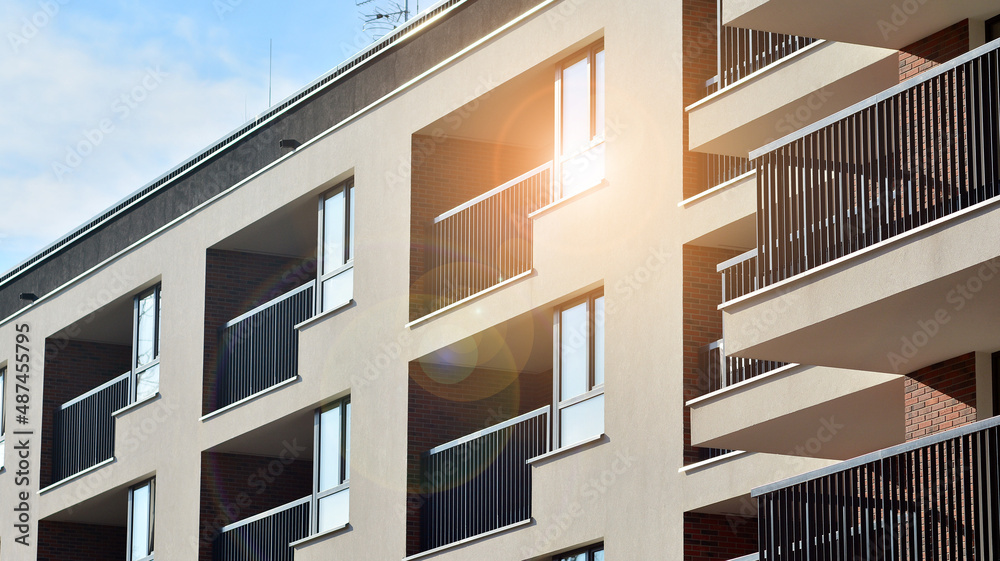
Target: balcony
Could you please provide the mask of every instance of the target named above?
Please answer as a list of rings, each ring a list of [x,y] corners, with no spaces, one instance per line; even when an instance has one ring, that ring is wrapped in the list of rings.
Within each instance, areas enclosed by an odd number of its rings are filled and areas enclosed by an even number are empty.
[[[746,64],[737,65],[738,70],[723,72],[723,76],[739,78],[687,108],[689,123],[689,150],[745,158],[754,149],[830,115],[898,83],[899,67],[898,52],[886,49],[832,42],[813,42],[804,38],[784,39],[778,42],[789,46],[780,49],[781,56],[772,55],[768,41],[753,42],[749,36],[739,41],[762,52],[748,52],[738,56],[750,58]]]
[[[549,407],[544,407],[433,448],[424,455],[422,470],[424,477],[425,500],[421,508],[422,550],[428,551],[531,519],[531,467],[526,463],[528,459],[548,452],[550,428]]]
[[[996,499],[1000,476],[997,466],[1000,418],[993,418],[859,457],[840,464],[755,489],[758,506],[760,558],[772,561],[811,559],[993,559],[1000,548],[1000,509]]]
[[[997,14],[997,3],[987,0],[968,0],[960,2],[917,2],[906,4],[893,0],[849,0],[834,3],[821,0],[726,0],[723,10],[723,22],[728,25],[780,33],[797,34],[829,40],[895,49],[899,49],[954,23],[967,18],[981,22]]]
[[[228,322],[220,328],[219,338],[221,349],[217,382],[216,409],[224,408],[296,377],[298,360],[298,338],[294,326],[312,317],[314,312],[314,282],[309,282]]]
[[[294,550],[288,544],[308,537],[310,527],[310,496],[298,500],[224,527],[213,543],[213,561],[250,561],[258,559],[266,559],[270,561],[294,561]]]
[[[432,313],[480,293],[494,286],[532,270],[532,221],[528,215],[553,202],[552,166],[549,162],[436,217],[433,222],[429,236],[432,269],[428,279],[430,297],[428,311]]]
[[[127,406],[130,402],[130,372],[126,373],[60,406],[54,413],[54,451],[52,469],[52,481],[61,481],[113,458],[115,427],[114,412]]]
[[[758,188],[757,249],[739,261],[725,264],[726,301],[723,305],[727,351],[744,356],[881,372],[908,372],[977,349],[992,349],[998,291],[982,289],[996,276],[1000,226],[997,143],[1000,133],[1000,104],[993,93],[1000,89],[998,45],[996,41],[755,152]]]

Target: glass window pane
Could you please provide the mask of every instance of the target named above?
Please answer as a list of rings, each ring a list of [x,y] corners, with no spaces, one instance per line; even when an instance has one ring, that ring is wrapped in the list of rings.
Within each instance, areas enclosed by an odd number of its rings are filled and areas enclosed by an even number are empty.
[[[588,302],[583,302],[576,306],[562,311],[560,319],[560,401],[585,393],[589,388],[589,370],[588,365],[589,351]]]
[[[0,436],[4,435],[4,427],[5,429],[4,420],[5,388],[5,374],[6,370],[0,370]],[[3,466],[2,462],[0,462],[0,466]]]
[[[334,494],[324,497],[319,500],[319,510],[318,533],[345,525],[349,520],[349,487]]]
[[[354,258],[354,239],[355,207],[355,191],[352,185],[349,189],[349,221],[348,226],[349,232],[349,236],[348,261]]]
[[[560,446],[564,447],[604,433],[604,393],[585,401],[560,409]]]
[[[562,77],[562,113],[561,117],[562,133],[562,155],[568,155],[585,148],[589,143],[591,138],[590,127],[590,90],[590,74],[589,59],[585,58],[563,69]]]
[[[595,386],[600,385],[604,383],[604,333],[605,303],[604,296],[595,299],[595,330],[594,339],[595,353],[594,351]]]
[[[132,497],[131,536],[131,560],[140,559],[150,554],[150,546],[149,542],[150,530],[149,526],[150,522],[150,485],[146,484],[134,489]]]
[[[138,304],[136,338],[136,366],[141,366],[147,364],[155,359],[156,325],[156,310],[155,293],[151,293],[139,299]]]
[[[350,478],[350,446],[351,440],[350,436],[351,426],[351,403],[347,402],[345,406],[345,416],[344,439],[345,440],[344,451],[345,456],[344,465],[345,470],[344,477],[344,481],[348,481]]]
[[[605,177],[605,144],[602,143],[564,162],[561,169],[562,197],[568,197],[594,186],[601,182]]]
[[[593,561],[604,561],[604,551],[605,550],[601,549],[600,550],[596,550],[593,554]]]
[[[354,276],[352,267],[323,282],[322,311],[326,311],[345,303],[352,299],[353,295],[353,284]]]
[[[341,408],[339,404],[320,414],[320,422],[319,487],[317,491],[321,492],[337,486],[342,482],[341,475]]]
[[[602,50],[595,54],[595,136],[603,136],[605,125],[605,83],[604,79],[605,65],[604,51]]]
[[[559,561],[586,561],[586,553],[581,553],[577,554],[573,554],[566,556],[559,557]]]
[[[324,205],[323,244],[323,275],[328,274],[345,264],[344,246],[345,222],[345,194],[342,190],[325,199]]]
[[[149,367],[136,375],[136,400],[139,401],[148,397],[152,396],[158,392],[159,388],[159,364]]]

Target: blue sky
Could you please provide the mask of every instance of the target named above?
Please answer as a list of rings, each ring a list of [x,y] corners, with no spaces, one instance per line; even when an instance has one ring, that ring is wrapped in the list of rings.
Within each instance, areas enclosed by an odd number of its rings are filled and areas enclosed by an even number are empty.
[[[273,40],[272,103],[278,103],[368,44],[372,38],[363,30],[355,0],[284,2],[257,0],[175,0],[170,3],[126,0],[0,0],[0,208],[0,270],[4,272],[267,108],[269,40]]]

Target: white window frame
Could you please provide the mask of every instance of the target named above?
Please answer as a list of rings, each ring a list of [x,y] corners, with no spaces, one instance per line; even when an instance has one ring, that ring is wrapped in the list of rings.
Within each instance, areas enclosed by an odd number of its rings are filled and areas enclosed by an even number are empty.
[[[5,463],[5,414],[6,416],[5,399],[6,384],[7,376],[6,377],[7,367],[0,367],[0,470],[4,469]]]
[[[562,442],[561,419],[563,410],[578,404],[603,396],[605,392],[605,383],[596,383],[597,363],[596,358],[596,335],[598,321],[602,323],[602,330],[606,329],[603,316],[598,318],[596,300],[604,298],[603,288],[569,301],[557,307],[553,315],[553,390],[552,441],[559,448],[574,444],[577,442]],[[588,349],[587,360],[588,377],[586,389],[583,393],[563,399],[561,395],[562,375],[562,315],[564,311],[575,307],[587,302],[588,325],[587,344]]]
[[[133,298],[133,327],[130,378],[130,401],[134,403],[139,400],[138,391],[138,380],[141,375],[152,368],[159,368],[160,362],[162,295],[161,283],[143,291]],[[138,365],[139,309],[140,301],[151,295],[154,299],[154,334],[153,338],[154,354],[153,359],[142,365]],[[155,395],[159,390],[159,383],[157,383],[157,391],[150,395]],[[145,398],[150,396],[142,396]]]
[[[603,38],[566,58],[555,69],[555,137],[554,184],[557,190],[556,199],[568,197],[592,187],[604,179],[603,176],[595,179],[594,185],[584,185],[571,194],[566,192],[564,177],[565,169],[572,161],[589,153],[592,159],[600,158],[600,165],[604,165],[605,122],[598,123],[597,67],[596,60],[598,54],[605,51]],[[590,95],[590,141],[588,145],[564,154],[563,134],[564,130],[563,115],[564,101],[563,70],[583,60],[588,60]],[[596,165],[592,160],[588,165]],[[601,109],[606,112],[606,107]]]
[[[329,307],[324,307],[324,298],[325,282],[343,274],[353,274],[354,260],[354,216],[355,196],[354,179],[350,178],[339,184],[319,197],[318,212],[318,230],[317,281],[315,310],[319,313],[336,308],[348,302],[331,302]],[[342,192],[344,193],[344,207],[345,211],[343,239],[344,255],[342,256],[343,264],[331,271],[324,273],[326,251],[325,210],[326,200]],[[353,299],[353,278],[351,284],[351,293]]]
[[[155,511],[155,478],[153,478],[130,487],[128,494],[127,561],[154,561]],[[134,508],[133,501],[135,491],[147,486],[149,487],[149,496],[148,529],[147,527],[149,550],[148,554],[141,557],[133,557],[132,549],[134,532]]]
[[[314,439],[313,490],[310,500],[310,533],[314,534],[337,528],[320,528],[320,500],[342,492],[347,493],[348,507],[349,509],[350,468],[350,430],[351,400],[348,396],[315,410],[314,415]],[[321,418],[324,413],[340,405],[340,440],[338,444],[340,448],[339,480],[338,484],[326,489],[321,489],[322,455],[321,450],[324,438],[321,432]]]

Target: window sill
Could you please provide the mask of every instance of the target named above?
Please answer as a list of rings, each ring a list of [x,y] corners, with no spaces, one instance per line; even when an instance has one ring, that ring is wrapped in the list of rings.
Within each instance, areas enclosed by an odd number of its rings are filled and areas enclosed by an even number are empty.
[[[534,465],[537,463],[544,463],[551,459],[572,453],[589,446],[594,443],[603,443],[609,441],[605,433],[600,434],[586,439],[529,459],[525,463],[529,465]]]
[[[438,553],[452,549],[505,532],[532,524],[534,520],[530,518],[525,520],[499,528],[461,540],[433,549],[404,558],[403,561],[413,561],[433,556]]]
[[[115,418],[130,412],[141,407],[146,404],[160,398],[161,394],[157,392],[153,394],[133,403],[129,404],[122,408],[113,412],[112,415]]]
[[[341,311],[356,303],[352,298],[330,309],[320,313],[292,327],[296,331],[301,331],[324,319]]]
[[[529,214],[527,218],[532,219],[540,218],[556,209],[595,192],[609,185],[608,179],[604,179],[594,185],[586,188],[575,194],[562,198],[543,207]]]
[[[302,539],[289,543],[289,547],[296,548],[306,547],[342,531],[350,526],[348,522],[343,525],[314,534]]]
[[[296,376],[287,380],[283,381],[233,403],[204,415],[199,418],[199,421],[203,422],[257,399],[265,395],[297,382],[301,379],[297,374]]]
[[[38,491],[39,496],[45,494],[53,490],[85,476],[105,466],[115,462],[116,458],[114,456],[93,466],[55,483]]]

